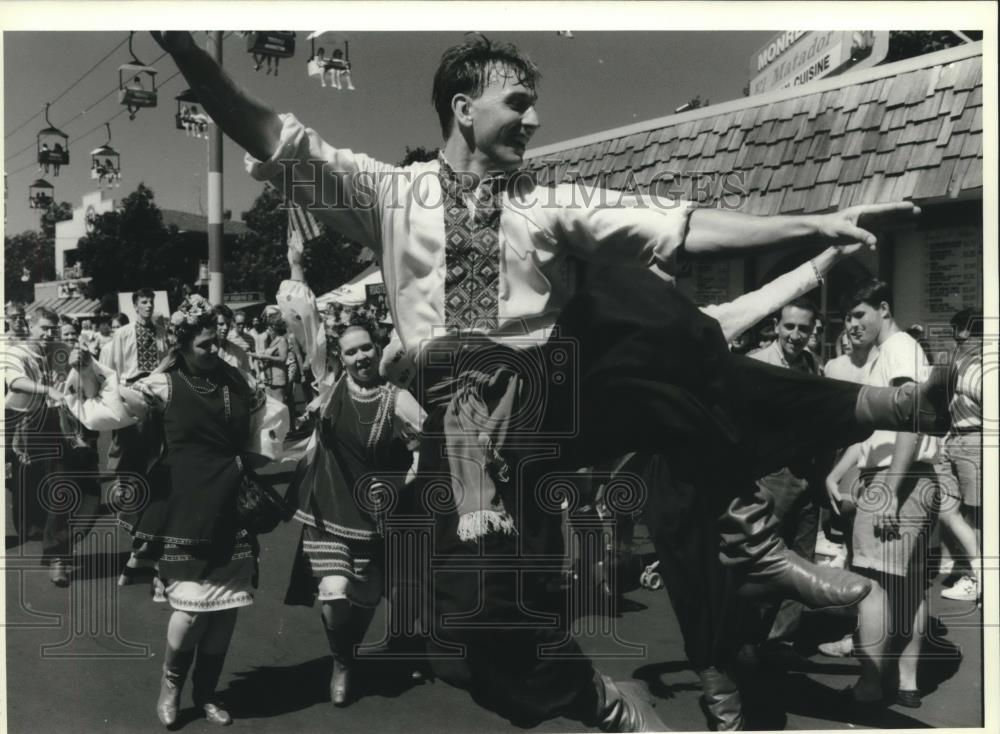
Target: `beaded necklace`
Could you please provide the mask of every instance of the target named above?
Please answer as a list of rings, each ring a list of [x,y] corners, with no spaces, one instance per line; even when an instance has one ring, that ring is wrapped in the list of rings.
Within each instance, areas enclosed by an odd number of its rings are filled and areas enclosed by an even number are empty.
[[[190,389],[197,394],[206,395],[210,394],[219,388],[217,385],[207,378],[202,377],[196,378],[208,384],[205,386],[199,386],[192,382],[190,377],[185,374],[183,370],[178,370],[177,372]]]

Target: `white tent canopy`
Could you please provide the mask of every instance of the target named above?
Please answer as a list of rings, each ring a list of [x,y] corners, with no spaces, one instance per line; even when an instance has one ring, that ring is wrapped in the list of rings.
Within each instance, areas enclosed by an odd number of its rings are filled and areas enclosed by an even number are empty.
[[[317,304],[322,311],[331,303],[337,303],[344,306],[360,306],[366,302],[366,285],[383,283],[382,275],[378,265],[372,265],[350,281],[327,293],[317,297]]]

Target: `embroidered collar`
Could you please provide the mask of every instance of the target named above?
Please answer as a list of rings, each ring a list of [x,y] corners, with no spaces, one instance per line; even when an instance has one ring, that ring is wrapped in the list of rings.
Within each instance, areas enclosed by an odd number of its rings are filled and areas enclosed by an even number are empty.
[[[440,165],[440,178],[443,186],[451,193],[457,197],[470,197],[474,199],[483,198],[487,192],[496,194],[506,189],[507,185],[511,178],[511,174],[503,172],[485,176],[478,180],[475,176],[467,172],[457,173],[442,154],[439,150],[438,161]]]

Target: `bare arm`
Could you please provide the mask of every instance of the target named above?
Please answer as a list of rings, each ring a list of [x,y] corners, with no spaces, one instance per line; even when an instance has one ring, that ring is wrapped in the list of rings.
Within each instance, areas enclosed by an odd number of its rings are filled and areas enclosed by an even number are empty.
[[[833,213],[795,216],[755,216],[733,211],[710,208],[699,208],[692,212],[684,245],[686,252],[691,255],[709,255],[751,251],[781,246],[848,245],[856,242],[873,247],[877,240],[870,230],[880,230],[910,219],[919,214],[920,209],[908,201],[884,204],[855,206]]]
[[[153,37],[173,58],[181,72],[209,116],[228,136],[259,160],[268,160],[277,148],[282,127],[281,120],[273,110],[250,95],[232,80],[208,53],[197,46],[189,32],[152,32]]]
[[[828,496],[830,500],[831,506],[836,514],[840,514],[839,502],[843,499],[839,489],[839,485],[843,478],[852,467],[857,465],[860,454],[861,444],[854,444],[847,448],[828,475],[825,482]]]
[[[834,264],[860,249],[862,245],[855,243],[847,246],[831,246],[815,257],[758,289],[745,294],[730,302],[705,306],[701,310],[720,323],[725,339],[731,341],[764,318],[798,297],[803,295],[819,285],[819,279],[828,273]]]
[[[278,338],[263,352],[256,352],[251,355],[259,359],[279,364],[284,364],[287,360],[287,345],[284,339]]]

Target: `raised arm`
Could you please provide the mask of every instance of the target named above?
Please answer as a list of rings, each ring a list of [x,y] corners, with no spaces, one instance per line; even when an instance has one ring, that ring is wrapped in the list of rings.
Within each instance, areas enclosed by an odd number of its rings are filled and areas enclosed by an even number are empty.
[[[317,383],[322,382],[326,374],[326,340],[325,331],[313,293],[305,281],[302,251],[296,248],[289,247],[287,254],[290,270],[290,278],[279,285],[276,301],[289,330],[294,336],[295,347],[303,364],[309,366]]]
[[[793,216],[757,216],[713,208],[700,208],[692,211],[684,247],[689,255],[735,254],[781,246],[798,245],[848,245],[854,243],[875,246],[877,239],[873,232],[892,227],[915,218],[921,210],[910,202],[896,202],[884,204],[861,205],[830,213]]]
[[[730,302],[705,306],[701,310],[719,322],[726,340],[730,342],[765,317],[818,286],[821,278],[827,274],[834,264],[860,248],[860,243],[844,247],[836,246],[828,248],[815,257],[758,289],[745,294]]]
[[[232,80],[206,51],[198,47],[190,33],[185,31],[152,31],[154,38],[173,58],[183,76],[214,123],[238,144],[260,161],[269,159],[278,147],[282,127],[282,123],[276,112],[250,95]]]

